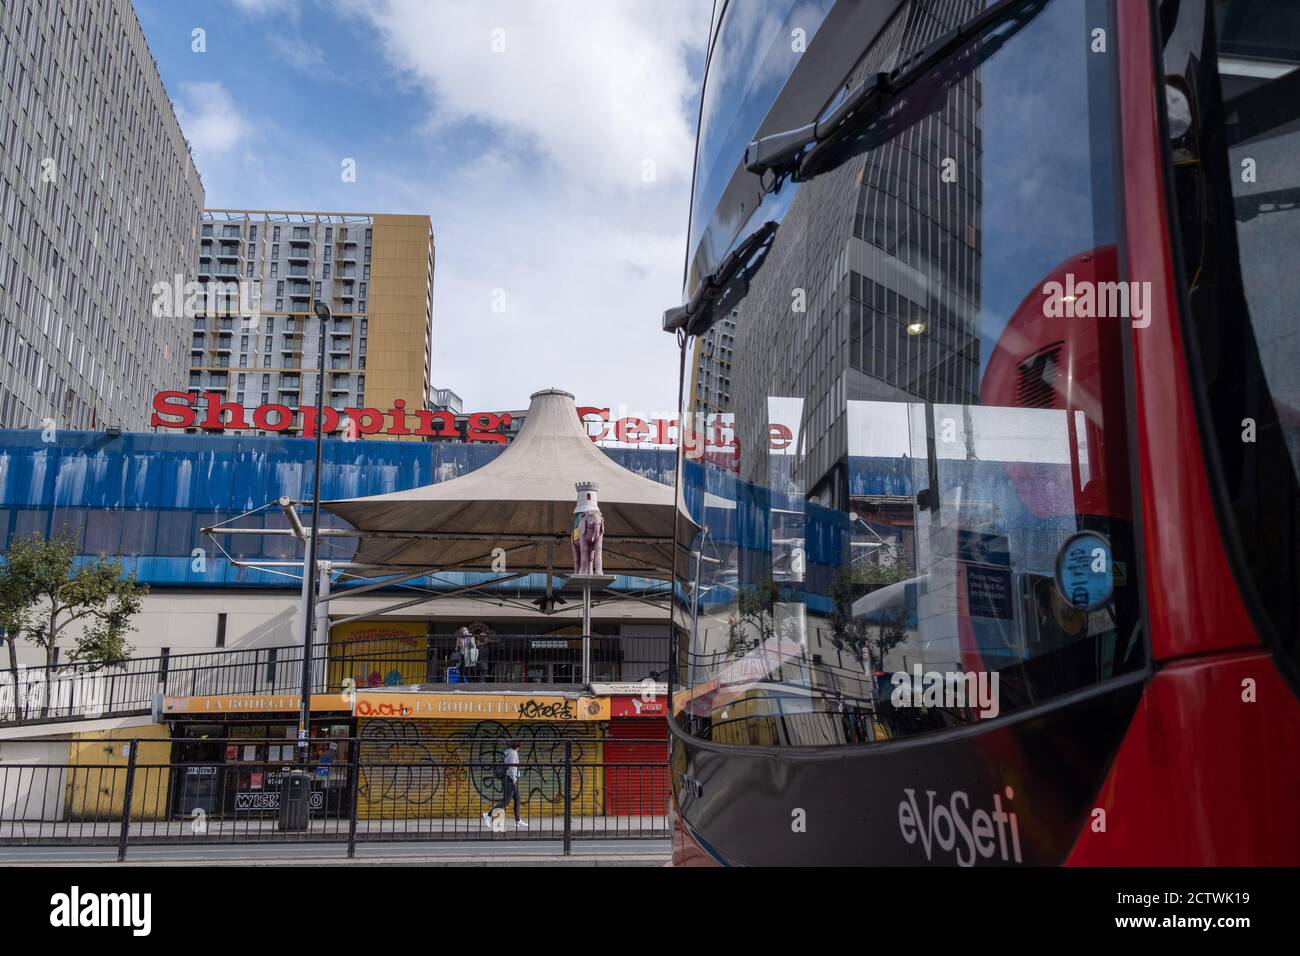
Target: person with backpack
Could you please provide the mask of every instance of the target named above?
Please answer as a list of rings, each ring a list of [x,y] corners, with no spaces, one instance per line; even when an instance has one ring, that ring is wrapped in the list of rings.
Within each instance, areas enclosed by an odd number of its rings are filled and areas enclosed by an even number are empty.
[[[519,751],[520,741],[511,738],[495,771],[502,784],[502,795],[499,807],[494,803],[491,809],[483,813],[482,817],[485,825],[491,826],[493,813],[499,808],[503,816],[508,805],[513,798],[516,829],[528,829],[528,823],[520,818],[520,797],[518,784],[519,770]]]
[[[467,627],[463,626],[458,630],[456,652],[452,659],[460,658],[458,662],[462,672],[467,671],[477,665],[479,651],[475,637]]]

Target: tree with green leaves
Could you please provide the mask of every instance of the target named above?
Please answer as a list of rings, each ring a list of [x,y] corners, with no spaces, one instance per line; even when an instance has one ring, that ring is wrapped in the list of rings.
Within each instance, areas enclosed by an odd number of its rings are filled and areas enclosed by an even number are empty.
[[[914,573],[903,561],[893,564],[863,562],[853,566],[840,568],[832,581],[830,592],[833,608],[830,620],[833,644],[838,648],[849,650],[873,672],[882,669],[887,653],[908,638],[904,607],[882,609],[869,618],[856,616],[853,612],[854,603],[868,594],[893,584],[908,580]]]
[[[133,650],[125,638],[134,628],[130,620],[138,613],[148,586],[139,582],[134,572],[124,578],[121,561],[98,558],[78,563],[75,538],[67,530],[50,540],[37,533],[14,538],[0,570],[0,625],[8,639],[10,673],[15,691],[15,706],[22,707],[16,644],[19,637],[44,649],[47,670],[54,668],[61,640],[71,634],[71,643],[62,645],[71,664],[92,671],[124,661]],[[49,681],[44,681],[43,710],[48,707]]]
[[[728,638],[727,653],[731,658],[739,657],[765,644],[775,636],[783,640],[796,639],[798,635],[787,626],[784,633],[778,635],[775,613],[776,605],[782,602],[793,600],[792,592],[784,588],[770,576],[765,576],[753,585],[738,592],[736,612],[728,619]]]

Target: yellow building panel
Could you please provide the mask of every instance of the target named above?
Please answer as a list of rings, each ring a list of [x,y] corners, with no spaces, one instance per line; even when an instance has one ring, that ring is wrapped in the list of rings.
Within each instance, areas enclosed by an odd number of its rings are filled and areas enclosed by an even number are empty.
[[[125,796],[129,755],[128,744],[120,740],[109,741],[105,738],[140,737],[132,798],[131,820],[165,820],[168,815],[168,799],[170,779],[171,741],[166,724],[154,724],[122,730],[79,733],[70,748],[65,804],[66,819],[76,821],[121,820]]]
[[[354,688],[418,684],[425,682],[427,666],[426,659],[428,626],[427,622],[388,621],[378,620],[359,621],[333,626],[330,631],[329,687],[341,687],[343,679],[352,678]]]
[[[405,401],[408,412],[423,408],[430,384],[427,363],[428,340],[431,333],[432,246],[431,222],[428,216],[375,215],[371,246],[365,398],[368,407],[387,409],[398,399]]]

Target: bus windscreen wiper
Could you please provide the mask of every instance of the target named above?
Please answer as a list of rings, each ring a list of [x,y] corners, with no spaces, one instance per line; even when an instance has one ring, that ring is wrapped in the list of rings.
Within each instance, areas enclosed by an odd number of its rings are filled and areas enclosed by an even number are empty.
[[[825,118],[801,127],[767,136],[748,144],[744,164],[749,171],[760,176],[770,172],[775,176],[769,191],[777,188],[786,177],[796,182],[807,181],[839,165],[851,156],[884,141],[931,111],[931,102],[977,68],[1040,12],[1049,0],[999,0],[968,21],[940,37],[893,70],[870,74],[853,88]],[[934,92],[922,102],[909,104],[908,90],[926,77],[935,80]],[[897,103],[903,105],[883,128],[868,131],[878,119],[884,118]],[[1005,23],[1007,29],[976,44],[981,34]]]
[[[687,335],[695,335],[707,328],[715,314],[733,308],[747,293],[750,280],[762,265],[778,227],[776,221],[768,221],[740,242],[723,260],[715,271],[711,273],[697,286],[687,304],[664,311],[662,326],[665,331],[674,332],[684,330]]]

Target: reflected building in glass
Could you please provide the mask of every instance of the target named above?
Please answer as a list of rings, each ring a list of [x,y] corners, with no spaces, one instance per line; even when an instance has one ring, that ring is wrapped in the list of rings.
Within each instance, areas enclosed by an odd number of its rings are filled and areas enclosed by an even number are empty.
[[[897,137],[818,180],[798,187],[760,273],[734,314],[698,338],[694,356],[694,410],[736,412],[742,477],[762,474],[769,420],[752,412],[766,409],[770,397],[797,397],[803,402],[797,476],[807,498],[844,511],[852,496],[847,402],[863,400],[978,402],[981,157],[979,132],[980,80],[975,72],[957,82],[946,109],[926,116]],[[850,86],[871,72],[888,69],[974,13],[981,4],[968,0],[897,17],[848,81]],[[722,353],[744,374],[725,368],[729,394],[717,387]]]

